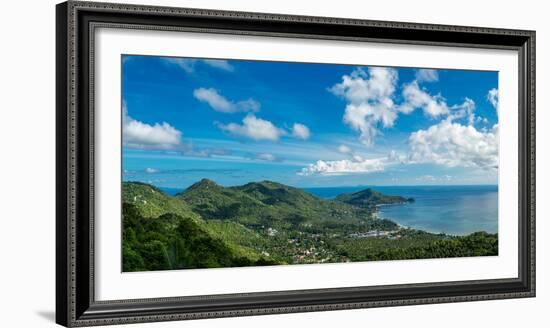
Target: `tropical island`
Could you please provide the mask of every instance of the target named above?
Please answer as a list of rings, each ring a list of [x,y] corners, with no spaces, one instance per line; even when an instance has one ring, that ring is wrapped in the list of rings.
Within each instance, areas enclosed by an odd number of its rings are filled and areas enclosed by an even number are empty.
[[[370,208],[383,205],[411,203],[415,201],[414,198],[408,198],[397,196],[385,195],[375,190],[370,188],[352,193],[344,193],[337,196],[335,200],[342,202],[355,206],[360,207],[365,207]]]
[[[184,269],[318,263],[333,263],[365,261],[482,256],[498,255],[498,235],[481,231],[464,236],[455,236],[441,233],[437,234],[405,227],[377,215],[377,208],[381,205],[411,203],[415,199],[383,194],[373,189],[367,189],[353,193],[339,195],[333,199],[322,199],[300,189],[270,181],[253,182],[241,186],[225,187],[207,179],[203,179],[173,197],[154,186],[140,182],[124,182],[122,188],[123,240],[123,272]]]

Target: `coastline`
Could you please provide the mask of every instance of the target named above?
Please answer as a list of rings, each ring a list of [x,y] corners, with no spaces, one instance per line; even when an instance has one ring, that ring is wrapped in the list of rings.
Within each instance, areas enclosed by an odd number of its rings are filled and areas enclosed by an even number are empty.
[[[465,236],[473,232],[484,231],[495,234],[498,230],[498,204],[495,196],[494,209],[487,209],[488,201],[473,207],[476,209],[467,208],[481,195],[491,193],[498,193],[498,185],[430,185],[410,186],[390,186],[368,187],[386,194],[398,195],[407,198],[413,197],[415,202],[410,202],[375,204],[373,208],[377,218],[391,221],[406,229],[414,229],[436,234],[443,233],[456,236]],[[342,193],[351,193],[359,191],[366,187],[354,186],[348,187],[296,188],[321,199],[332,200]],[[171,196],[185,191],[187,189],[171,188],[164,188],[159,188]],[[463,201],[467,207],[457,205],[458,200],[453,198],[458,195],[467,196],[472,193],[470,198]],[[448,217],[445,211],[464,212],[463,217],[455,218]],[[427,198],[432,204],[426,204]],[[489,222],[481,224],[482,220]],[[417,216],[413,219],[409,219],[409,217]],[[468,225],[473,225],[469,229]]]
[[[328,200],[309,194],[302,190],[270,181],[263,181],[236,187],[223,187],[208,179],[202,179],[184,192],[171,197],[155,186],[138,182],[131,182],[123,184],[123,227],[124,231],[123,248],[123,268],[124,272],[219,267],[348,262],[498,255],[498,235],[481,231],[463,236],[450,234],[432,233],[427,229],[414,228],[383,217],[379,210],[383,208],[397,208],[407,206],[374,206],[376,202],[385,204],[404,197],[385,195],[370,189],[351,194],[344,194],[337,200]],[[205,250],[198,257],[195,249]],[[176,244],[178,252],[171,251]]]

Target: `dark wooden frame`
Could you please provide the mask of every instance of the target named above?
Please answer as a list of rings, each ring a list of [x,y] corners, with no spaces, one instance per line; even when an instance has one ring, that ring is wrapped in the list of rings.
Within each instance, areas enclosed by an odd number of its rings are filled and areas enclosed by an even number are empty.
[[[526,297],[535,297],[535,32],[531,31],[331,18],[190,9],[69,1],[57,5],[56,44],[56,121],[57,125],[56,158],[56,199],[57,217],[56,242],[56,322],[65,326],[83,326],[188,319],[343,309]],[[96,301],[94,297],[94,263],[93,214],[94,186],[93,163],[94,147],[93,126],[94,120],[93,83],[93,44],[94,32],[96,27],[193,31],[280,37],[308,38],[412,44],[516,50],[519,56],[519,205],[518,212],[519,278],[363,287],[322,289],[190,297],[179,297],[156,299],[136,299],[113,301]]]

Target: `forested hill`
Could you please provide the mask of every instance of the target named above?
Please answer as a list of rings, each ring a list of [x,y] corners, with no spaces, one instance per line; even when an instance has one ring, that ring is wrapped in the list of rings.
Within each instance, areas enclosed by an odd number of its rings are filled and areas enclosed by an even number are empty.
[[[231,220],[247,225],[270,226],[276,228],[283,228],[287,229],[300,227],[342,223],[355,224],[374,224],[371,211],[348,204],[319,198],[302,190],[271,181],[256,182],[234,187],[223,187],[208,179],[203,179],[175,197],[184,201],[194,212],[199,214],[206,220],[212,219]],[[378,220],[376,224],[381,223],[392,224],[391,222]]]
[[[172,269],[218,267],[271,265],[285,263],[265,256],[261,252],[248,246],[261,245],[258,234],[251,230],[237,223],[212,220],[207,222],[185,202],[178,198],[169,196],[156,187],[146,184],[137,182],[123,183],[122,195],[123,205],[123,272],[165,270]]]
[[[123,211],[123,272],[195,268],[205,268],[307,263],[318,263],[465,256],[498,255],[498,236],[482,233],[461,237],[430,233],[401,227],[392,221],[378,218],[372,214],[377,210],[373,205],[411,201],[399,196],[387,196],[371,190],[340,196],[335,200],[322,199],[300,189],[269,181],[256,182],[234,187],[224,187],[204,178],[176,196],[170,196],[154,186],[137,182],[124,182],[122,191]]]
[[[397,196],[385,195],[375,190],[369,188],[364,190],[352,193],[347,193],[341,194],[336,197],[336,200],[342,202],[352,205],[362,207],[371,207],[379,205],[394,204],[401,204],[409,202],[414,202],[414,198],[406,198],[401,196]]]

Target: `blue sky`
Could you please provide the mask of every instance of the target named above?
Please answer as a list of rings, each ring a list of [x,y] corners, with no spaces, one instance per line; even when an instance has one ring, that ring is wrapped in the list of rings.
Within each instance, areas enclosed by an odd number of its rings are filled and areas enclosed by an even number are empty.
[[[162,187],[184,188],[205,177],[224,185],[238,185],[253,181],[271,180],[299,187],[375,185],[482,184],[496,184],[498,173],[498,72],[355,66],[346,65],[179,58],[124,55],[122,59],[123,161],[123,180],[128,181],[142,181]]]

